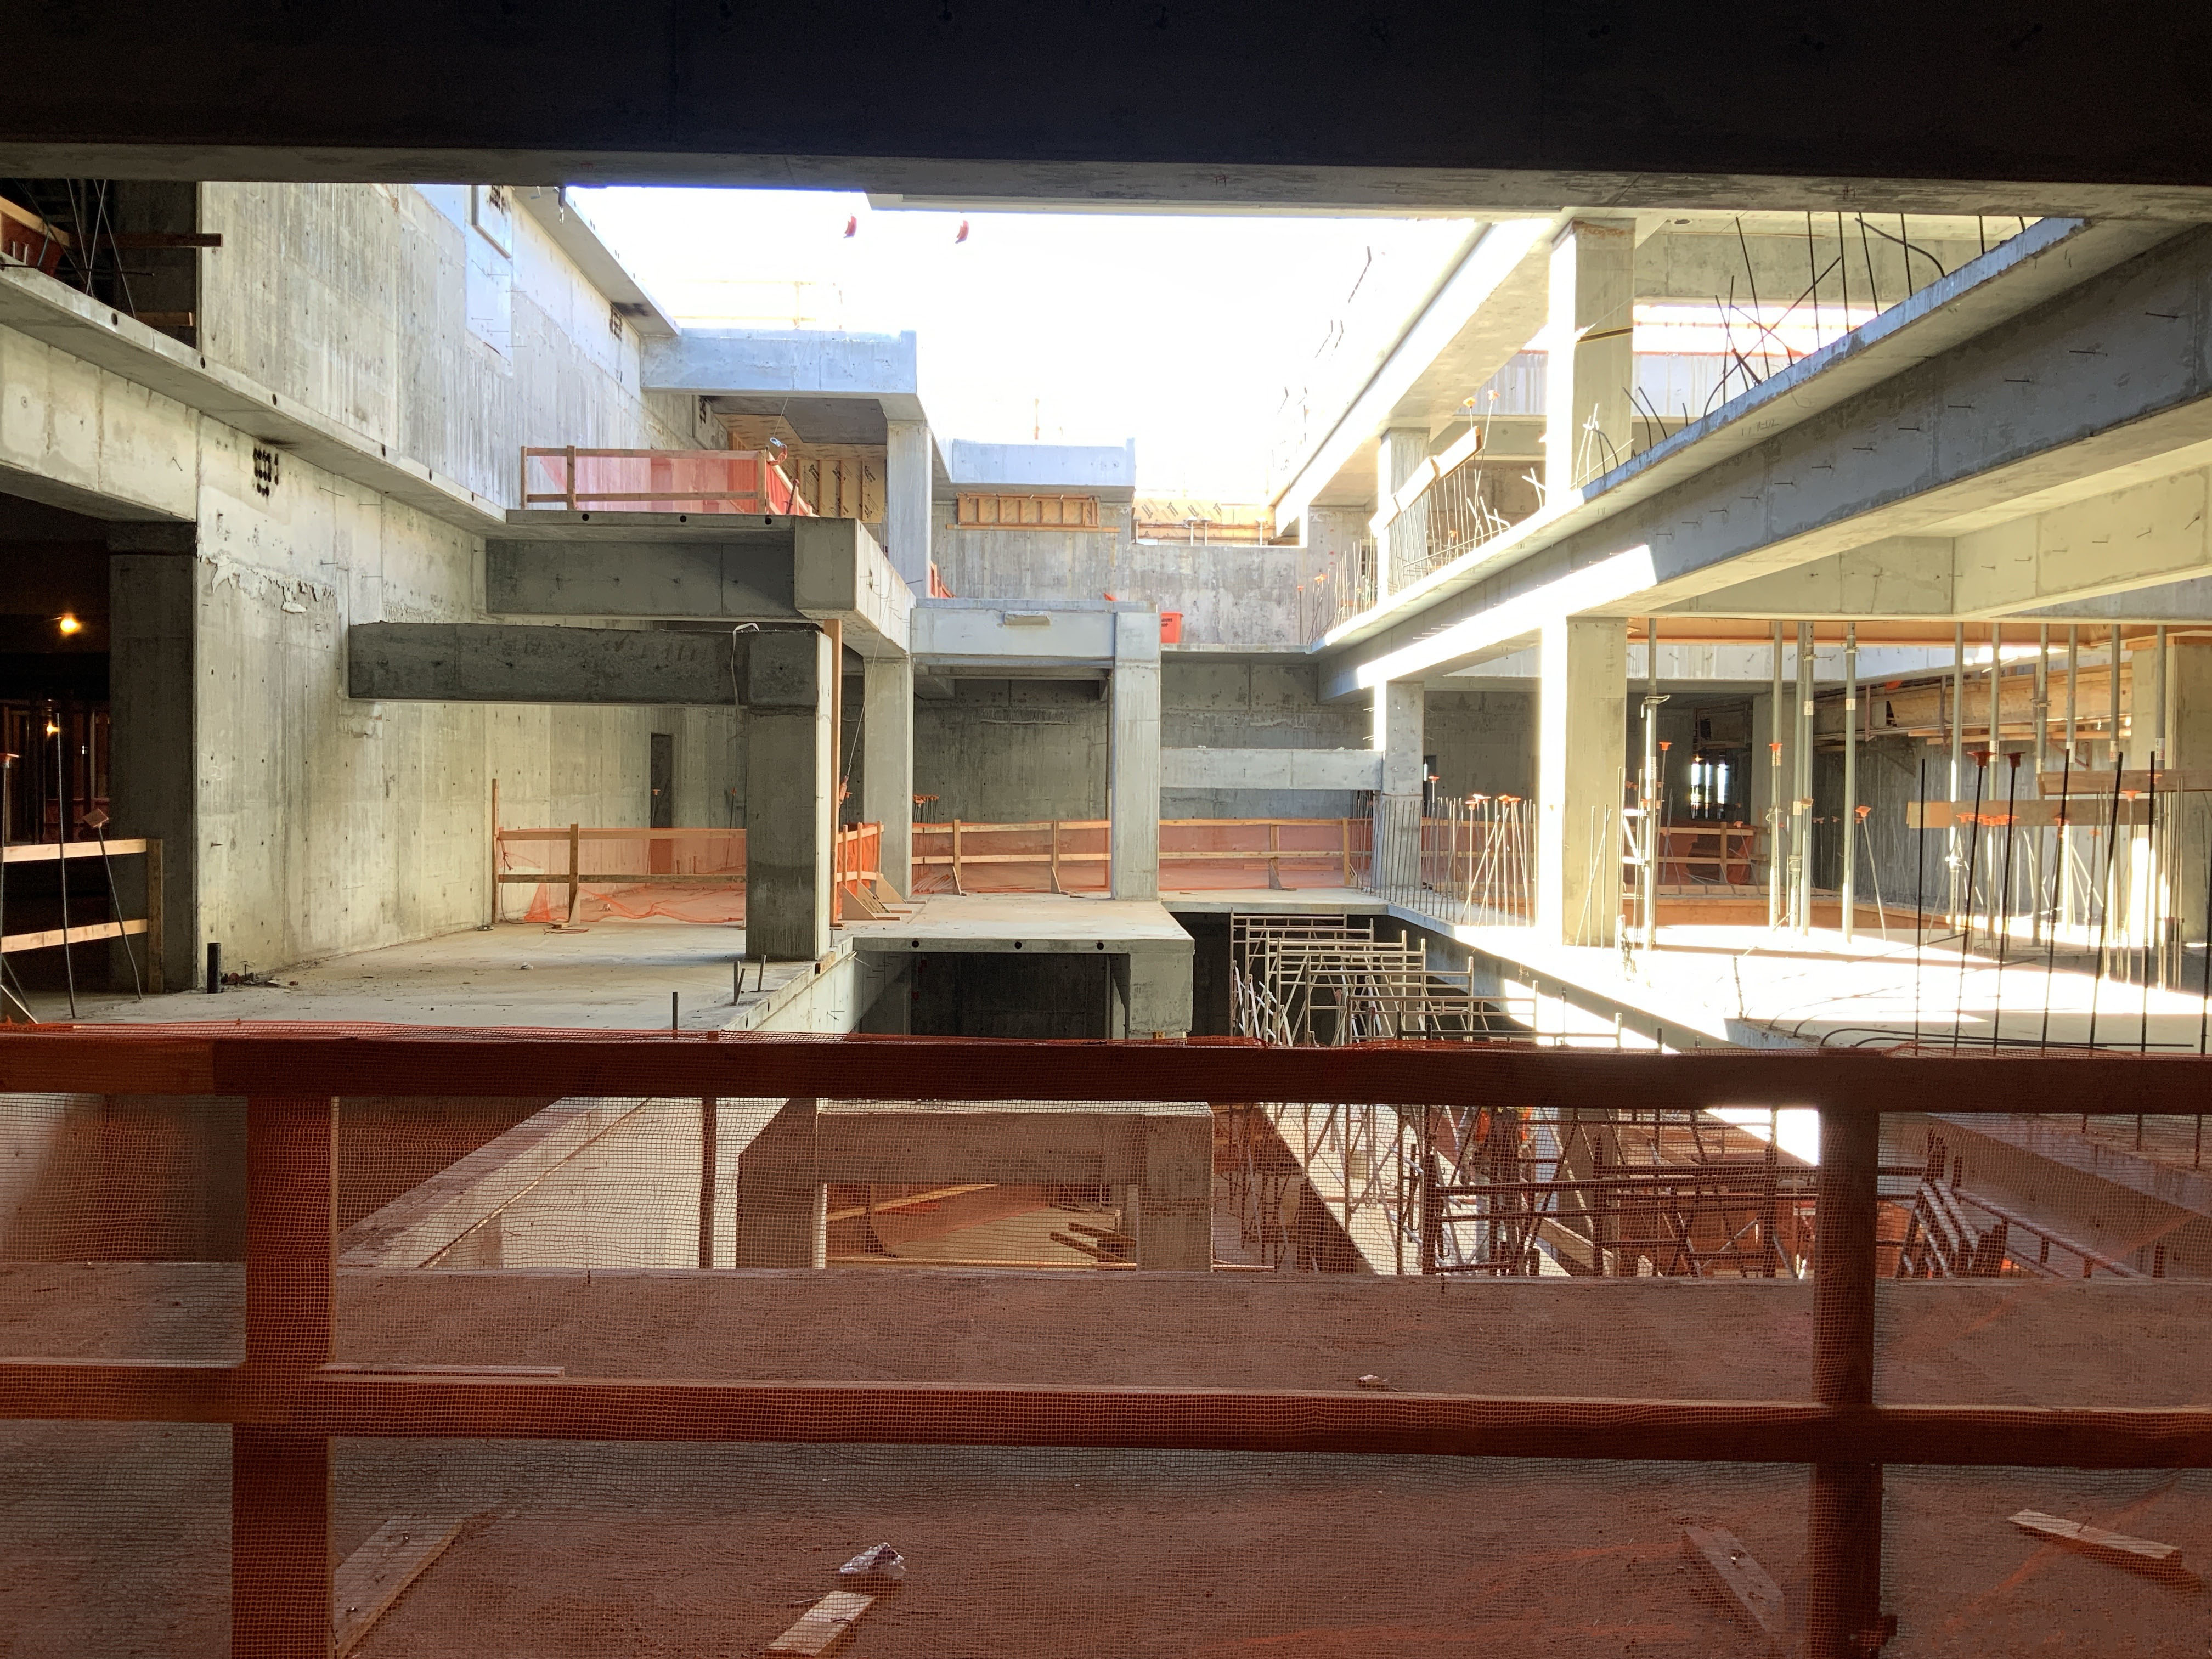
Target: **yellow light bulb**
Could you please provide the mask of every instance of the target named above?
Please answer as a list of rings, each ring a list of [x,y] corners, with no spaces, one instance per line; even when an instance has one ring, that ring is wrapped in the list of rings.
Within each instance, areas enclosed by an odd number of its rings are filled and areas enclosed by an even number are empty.
[[[65,612],[56,620],[59,632],[64,635],[72,635],[81,631],[85,624],[72,613]]]
[[[49,720],[45,726],[45,734],[50,737],[59,736],[61,729],[58,723]]]

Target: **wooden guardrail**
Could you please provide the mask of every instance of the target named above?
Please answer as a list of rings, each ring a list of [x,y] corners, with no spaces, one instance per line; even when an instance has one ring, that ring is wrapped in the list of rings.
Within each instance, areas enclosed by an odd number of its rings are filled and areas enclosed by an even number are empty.
[[[495,890],[501,884],[539,885],[566,889],[565,921],[573,922],[580,890],[586,885],[721,885],[741,888],[744,884],[746,831],[741,829],[586,827],[573,823],[564,828],[494,828],[491,878]],[[880,881],[880,823],[841,826],[832,846],[833,907],[858,894],[872,902],[874,884]],[[657,862],[656,849],[667,848],[666,870],[584,870],[582,854],[586,843],[645,845],[649,865]],[[566,866],[521,872],[505,867],[501,848],[532,843],[567,847]],[[677,848],[686,843],[721,842],[725,850],[714,869],[675,870]]]
[[[0,936],[0,956],[56,947],[62,949],[111,939],[145,937],[149,958],[145,989],[162,991],[163,903],[161,841],[151,837],[20,843],[0,848],[0,866],[53,865],[61,878],[62,927]],[[100,859],[106,867],[108,905],[120,909],[109,859],[118,856],[143,856],[145,860],[146,916],[72,925],[67,921],[68,871],[71,860]]]
[[[912,862],[917,871],[944,871],[950,875],[954,893],[1008,889],[988,879],[989,872],[1012,866],[1042,867],[1049,890],[1064,894],[1084,866],[1103,866],[1110,860],[1109,819],[995,822],[957,820],[915,823]],[[1356,837],[1366,830],[1364,818],[1201,818],[1159,821],[1161,867],[1188,862],[1265,867],[1270,889],[1282,890],[1285,865],[1329,866],[1343,886],[1352,884]],[[1102,869],[1097,879],[1075,881],[1074,884],[1099,890],[1109,884]],[[1293,844],[1285,845],[1285,831],[1291,832]],[[1242,841],[1242,845],[1205,844]]]

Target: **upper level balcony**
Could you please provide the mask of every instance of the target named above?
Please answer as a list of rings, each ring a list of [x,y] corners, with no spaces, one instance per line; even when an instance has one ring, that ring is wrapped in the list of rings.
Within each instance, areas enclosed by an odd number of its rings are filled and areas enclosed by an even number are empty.
[[[764,450],[639,450],[567,447],[525,447],[521,453],[521,503],[525,508],[553,507],[563,510],[817,516],[817,511],[781,465]]]

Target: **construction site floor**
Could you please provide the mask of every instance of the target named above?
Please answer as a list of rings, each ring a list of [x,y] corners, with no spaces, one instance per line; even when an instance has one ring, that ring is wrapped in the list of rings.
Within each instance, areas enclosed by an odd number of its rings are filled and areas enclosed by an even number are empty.
[[[2001,966],[1991,945],[1961,958],[1954,941],[1916,943],[1910,928],[1861,932],[1848,945],[1838,930],[1817,928],[1802,934],[1754,926],[1662,926],[1656,951],[1566,946],[1544,942],[1530,928],[1455,927],[1400,908],[1395,913],[1472,948],[1488,963],[1508,998],[1534,998],[1537,1030],[1581,1042],[1612,1043],[1617,1012],[1630,1042],[1662,1041],[1667,1047],[1887,1045],[1915,1038],[1972,1047],[2000,1036],[2008,1047],[2086,1044],[2172,1052],[2198,1053],[2206,1004],[2197,992],[2120,984],[2059,957],[2057,968],[2046,971],[2045,953],[2015,940]]]
[[[721,925],[601,921],[569,931],[518,921],[355,953],[272,974],[273,984],[228,986],[218,996],[194,991],[137,1000],[107,993],[79,995],[80,1018],[98,1022],[283,1020],[397,1023],[490,1028],[668,1029],[672,993],[687,1030],[728,1026],[734,1017],[732,961],[744,951],[743,928]],[[749,964],[745,980],[748,997],[764,997],[814,971],[811,963]],[[32,998],[33,1011],[42,1021],[70,1018],[66,1000],[49,993]]]
[[[1802,1609],[1808,1480],[1802,1468],[900,1447],[350,1440],[335,1448],[333,1559],[396,1516],[471,1515],[471,1528],[368,1632],[360,1658],[465,1651],[481,1659],[758,1654],[836,1582],[836,1564],[881,1540],[906,1555],[906,1582],[871,1611],[847,1650],[865,1659],[1009,1655],[1442,1659],[1485,1652],[1703,1659],[1761,1650],[1683,1559],[1684,1524],[1730,1529]],[[805,1273],[342,1273],[339,1353],[350,1362],[563,1364],[568,1373],[1356,1389],[1364,1373],[1401,1390],[1801,1398],[1808,1390],[1814,1297],[1808,1283],[1401,1281],[1317,1275],[1002,1274],[862,1271]],[[2203,1473],[1890,1468],[1885,1474],[1886,1604],[1901,1620],[1888,1656],[2202,1654],[2203,1597],[2193,1581],[2159,1582],[2039,1542],[2007,1522],[2030,1508],[2179,1545],[2191,1564],[2212,1548],[2212,1477]],[[228,1434],[219,1426],[10,1424],[0,1431],[11,1475],[0,1496],[12,1655],[218,1656],[228,1637]],[[2152,1404],[2189,1397],[2206,1333],[2199,1286],[1986,1282],[1883,1286],[1883,1398]],[[113,1352],[119,1333],[236,1331],[236,1268],[56,1262],[0,1268],[0,1332],[14,1352]]]

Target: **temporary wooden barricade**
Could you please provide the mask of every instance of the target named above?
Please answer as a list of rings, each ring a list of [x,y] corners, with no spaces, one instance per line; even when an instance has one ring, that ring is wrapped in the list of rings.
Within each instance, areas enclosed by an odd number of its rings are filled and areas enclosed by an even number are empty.
[[[572,823],[565,828],[493,830],[493,884],[539,885],[566,889],[566,921],[573,921],[580,889],[586,884],[629,887],[641,885],[744,886],[746,831],[737,829],[690,828],[588,828]],[[583,870],[581,854],[585,842],[596,844],[641,845],[672,853],[684,844],[721,843],[726,852],[718,868],[704,870]],[[872,900],[874,884],[880,881],[881,825],[866,823],[840,828],[831,849],[836,906],[842,897],[866,890]],[[520,872],[505,867],[500,848],[531,843],[567,846],[566,866]]]
[[[568,447],[525,447],[521,452],[521,499],[524,506],[559,506],[570,511],[603,509],[811,516],[815,511],[778,465],[763,451],[678,451]],[[558,486],[550,490],[533,489],[536,472]]]
[[[1109,819],[991,823],[956,820],[915,823],[912,860],[921,885],[926,872],[943,872],[954,893],[1042,890],[1064,894],[1074,887],[1102,891],[1108,884]],[[1330,876],[1329,886],[1352,884],[1355,837],[1366,826],[1364,818],[1203,818],[1161,820],[1159,856],[1164,885],[1173,865],[1194,863],[1211,872],[1263,870],[1269,889],[1283,890],[1285,866]],[[1197,886],[1222,884],[1200,878]]]
[[[57,865],[66,881],[68,861],[120,856],[143,856],[145,860],[146,914],[143,917],[69,925],[59,927],[0,936],[0,955],[94,943],[104,940],[143,936],[147,939],[148,965],[145,989],[159,992],[165,988],[162,975],[163,952],[161,841],[149,838],[15,843],[0,849],[0,862],[9,866]]]

